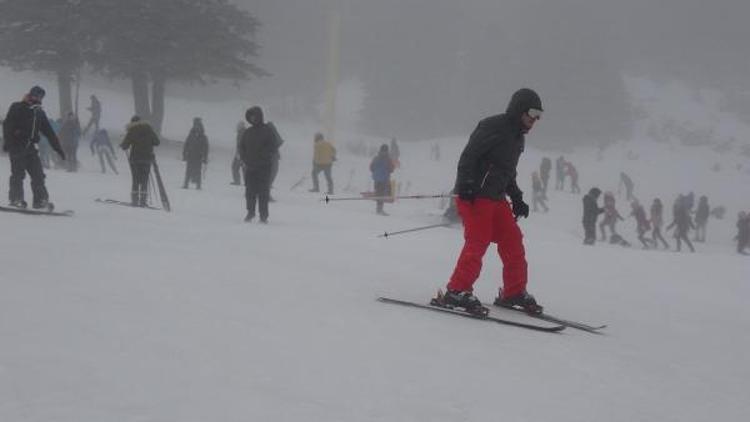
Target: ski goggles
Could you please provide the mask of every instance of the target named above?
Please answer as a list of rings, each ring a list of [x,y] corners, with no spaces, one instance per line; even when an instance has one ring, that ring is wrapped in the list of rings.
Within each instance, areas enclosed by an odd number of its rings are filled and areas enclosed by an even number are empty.
[[[540,119],[542,117],[543,111],[538,109],[530,108],[527,112],[528,116],[536,120]]]

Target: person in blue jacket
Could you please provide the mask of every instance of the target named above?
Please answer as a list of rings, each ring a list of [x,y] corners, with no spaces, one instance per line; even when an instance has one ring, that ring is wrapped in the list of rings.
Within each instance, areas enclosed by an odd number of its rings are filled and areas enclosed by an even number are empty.
[[[385,216],[389,215],[383,209],[384,202],[383,198],[391,194],[391,187],[390,176],[394,169],[394,164],[389,153],[389,149],[387,144],[382,144],[378,153],[371,162],[370,167],[374,184],[374,193],[376,198],[376,214]]]

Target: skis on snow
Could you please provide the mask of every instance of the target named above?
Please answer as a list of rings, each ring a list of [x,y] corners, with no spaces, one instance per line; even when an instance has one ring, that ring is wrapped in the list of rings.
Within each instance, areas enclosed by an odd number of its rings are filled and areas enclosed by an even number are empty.
[[[545,332],[559,332],[567,327],[560,324],[551,326],[547,326],[520,322],[500,318],[490,315],[486,316],[482,316],[474,314],[457,309],[438,306],[384,297],[379,297],[377,300],[383,303],[393,304],[434,311],[475,319],[483,320],[516,327]]]
[[[541,320],[592,333],[598,334],[602,334],[601,330],[607,327],[607,325],[591,325],[584,323],[565,319],[544,313],[540,314],[530,314],[519,308],[499,306],[500,305],[494,305],[496,308],[522,313],[532,318]]]
[[[95,202],[108,204],[124,206],[136,208],[143,208],[153,210],[161,210],[161,208],[150,206],[144,206],[142,207],[134,205],[130,202],[122,201],[113,199],[105,198],[96,198]]]
[[[41,209],[25,208],[13,206],[0,206],[0,211],[7,212],[12,212],[33,215],[65,216],[74,216],[74,211],[70,210],[58,211],[54,211],[54,207],[51,203],[47,208]]]

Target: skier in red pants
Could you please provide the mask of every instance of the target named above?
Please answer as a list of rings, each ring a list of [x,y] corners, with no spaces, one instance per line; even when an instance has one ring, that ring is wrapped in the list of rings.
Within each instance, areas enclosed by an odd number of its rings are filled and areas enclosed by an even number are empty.
[[[503,286],[494,304],[506,307],[519,307],[531,314],[540,314],[543,309],[526,290],[527,278],[527,265],[521,231],[516,222],[517,218],[529,216],[529,206],[523,200],[523,194],[516,182],[516,169],[519,158],[524,149],[524,137],[541,117],[542,107],[540,97],[533,90],[525,88],[513,94],[505,113],[487,118],[479,122],[462,153],[458,165],[455,189],[457,209],[463,221],[465,243],[444,295],[439,293],[432,303],[441,306],[462,308],[477,315],[485,315],[489,312],[473,294],[473,285],[480,273],[483,257],[490,243],[496,243],[498,252],[503,264]]]

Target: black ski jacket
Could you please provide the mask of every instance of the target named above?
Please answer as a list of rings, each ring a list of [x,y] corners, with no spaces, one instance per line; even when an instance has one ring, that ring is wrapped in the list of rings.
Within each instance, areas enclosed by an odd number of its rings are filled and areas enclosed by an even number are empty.
[[[159,138],[149,123],[144,121],[139,121],[128,124],[125,137],[120,146],[124,151],[130,148],[129,162],[134,163],[152,163],[154,155],[154,147],[160,144]]]
[[[497,200],[504,199],[506,194],[513,200],[520,200],[523,194],[516,183],[517,167],[520,156],[524,149],[525,140],[520,116],[531,108],[542,109],[539,97],[534,91],[527,89],[516,91],[507,107],[506,113],[482,119],[474,130],[459,159],[455,188],[456,193],[471,191],[476,192],[476,196]]]
[[[257,107],[253,107],[245,114],[249,123],[250,121],[250,115],[254,113],[258,115],[260,122],[251,126],[244,131],[238,147],[239,156],[247,172],[266,172],[270,173],[273,163],[278,160],[280,143],[281,143],[276,130],[271,122],[264,122],[262,111]]]
[[[209,149],[208,140],[203,131],[196,129],[192,129],[189,134],[184,144],[183,151],[183,160],[189,162],[207,162]]]
[[[595,224],[597,219],[598,215],[604,212],[604,209],[599,207],[597,204],[597,199],[601,191],[596,188],[592,188],[583,198],[583,220],[582,218],[584,224]]]
[[[63,153],[57,135],[52,128],[46,115],[40,104],[30,104],[25,101],[20,101],[12,104],[9,109],[3,124],[3,135],[4,139],[3,150],[8,152],[12,155],[22,152],[33,144],[38,144],[40,137],[40,131],[48,139],[52,148],[59,153]]]

